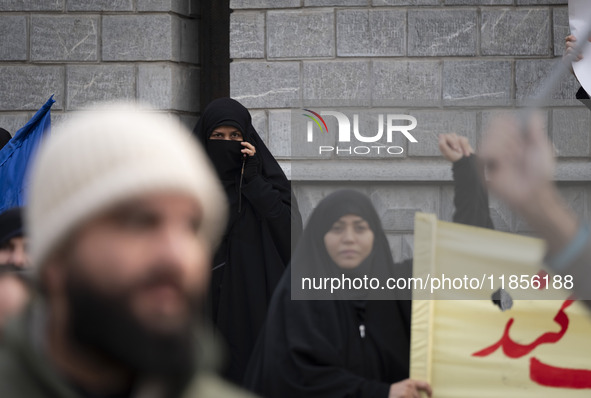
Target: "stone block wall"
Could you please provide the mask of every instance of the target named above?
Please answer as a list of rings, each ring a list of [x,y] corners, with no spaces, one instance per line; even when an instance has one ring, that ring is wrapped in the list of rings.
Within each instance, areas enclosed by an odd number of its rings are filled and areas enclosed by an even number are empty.
[[[377,205],[397,256],[410,253],[413,212],[417,210],[434,212],[444,219],[450,219],[453,209],[450,166],[438,154],[436,134],[454,131],[467,136],[476,147],[492,113],[526,104],[563,50],[565,36],[569,33],[567,0],[230,0],[231,13],[230,40],[230,94],[250,109],[256,126],[289,175],[293,166],[305,177],[293,181],[305,218],[324,194],[341,187],[354,186],[367,192]],[[56,95],[52,119],[57,123],[69,113],[99,100],[134,99],[149,103],[156,109],[178,116],[187,126],[194,126],[200,107],[200,81],[198,0],[5,0],[0,2],[0,125],[13,133],[24,124],[52,93]],[[361,158],[354,156],[297,158],[292,156],[290,122],[291,111],[310,106],[333,109],[345,106],[368,109],[391,109],[417,117],[417,145],[403,140],[396,143],[404,148],[404,154],[395,158],[382,155]],[[565,197],[581,217],[591,218],[590,111],[573,99],[578,86],[575,77],[565,76],[544,110],[549,132],[558,152],[557,180]],[[490,206],[497,229],[530,234],[529,228],[494,198]],[[325,137],[328,146],[335,137]]]
[[[317,202],[330,191],[345,187],[356,187],[371,196],[379,210],[397,259],[410,256],[412,243],[412,215],[418,210],[436,213],[442,219],[450,219],[453,212],[453,194],[450,165],[440,157],[437,142],[438,133],[455,132],[468,136],[473,146],[477,146],[492,114],[526,104],[563,52],[565,36],[569,33],[567,0],[231,0],[231,95],[250,109],[263,136],[288,173],[298,167],[298,177],[293,182],[304,216],[308,216]],[[419,144],[403,143],[404,155],[395,158],[384,156],[365,157],[341,156],[299,158],[291,157],[290,111],[314,106],[325,109],[349,106],[365,109],[392,109],[415,116],[419,124],[413,132]],[[591,182],[590,150],[591,112],[574,99],[579,86],[575,77],[566,75],[543,109],[549,132],[558,152],[557,179],[563,194],[580,217],[591,218]],[[492,197],[491,212],[496,229],[531,235],[529,227]]]
[[[70,111],[81,109],[97,101],[122,100],[133,99],[149,104],[154,108],[177,116],[190,127],[194,125],[200,108],[199,89],[198,2],[194,0],[2,0],[0,4],[0,125],[14,134],[51,95],[55,94],[56,103],[52,107],[53,122],[58,122]]]

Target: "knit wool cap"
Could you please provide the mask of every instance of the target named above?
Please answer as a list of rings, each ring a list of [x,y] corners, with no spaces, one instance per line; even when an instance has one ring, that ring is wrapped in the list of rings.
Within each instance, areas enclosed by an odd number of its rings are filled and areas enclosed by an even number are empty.
[[[202,208],[202,232],[214,247],[218,244],[226,224],[227,206],[225,195],[205,152],[181,124],[168,116],[143,110],[132,104],[111,104],[76,114],[53,130],[52,135],[42,143],[31,168],[26,215],[25,219],[32,265],[37,271],[51,253],[79,226],[91,218],[119,203],[145,194],[177,192],[191,195]]]

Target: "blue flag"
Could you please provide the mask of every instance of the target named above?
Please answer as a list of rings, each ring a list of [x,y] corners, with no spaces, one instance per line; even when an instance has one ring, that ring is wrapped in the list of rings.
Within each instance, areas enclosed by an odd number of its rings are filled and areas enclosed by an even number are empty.
[[[24,205],[24,181],[29,161],[34,155],[35,150],[44,134],[50,132],[50,109],[55,101],[52,95],[49,99],[26,124],[25,126],[18,130],[8,142],[0,151],[0,213],[12,207]]]

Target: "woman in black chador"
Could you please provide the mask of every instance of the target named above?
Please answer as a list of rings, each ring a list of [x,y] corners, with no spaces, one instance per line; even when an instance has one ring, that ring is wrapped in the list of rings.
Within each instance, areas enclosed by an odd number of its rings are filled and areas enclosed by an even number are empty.
[[[340,297],[348,300],[291,300],[291,278],[288,270],[277,288],[263,332],[256,348],[246,376],[246,386],[266,397],[376,397],[387,398],[391,392],[431,390],[426,383],[409,380],[410,314],[411,306],[409,300],[367,300],[367,292],[363,291]],[[344,190],[333,193],[320,202],[312,214],[292,258],[293,274],[323,277],[343,274],[352,279],[356,277],[397,277],[410,275],[410,263],[394,264],[386,236],[371,201],[364,194],[351,190]]]
[[[211,287],[212,319],[227,344],[229,355],[225,377],[238,383],[242,381],[247,362],[266,315],[271,296],[290,259],[292,232],[295,240],[301,232],[302,223],[297,204],[292,198],[291,186],[282,170],[252,125],[250,113],[244,106],[229,97],[212,101],[206,108],[194,130],[196,136],[203,145],[211,160],[225,189],[230,207],[230,217],[223,240],[214,257]]]
[[[341,279],[341,275],[348,279],[378,278],[382,286],[388,278],[411,277],[412,259],[395,265],[386,237],[375,209],[367,196],[356,191],[342,190],[329,195],[320,202],[311,215],[292,258],[290,269],[283,276],[275,292],[264,327],[253,353],[245,378],[245,386],[264,397],[309,398],[375,397],[380,398],[418,397],[421,390],[431,394],[431,387],[426,383],[409,379],[409,361],[411,312],[410,291],[366,290],[339,290],[330,296],[330,286],[324,290],[304,290],[302,277],[314,278],[316,288],[322,287],[317,283],[326,277]],[[466,139],[451,134],[440,136],[440,148],[445,157],[453,163],[453,171],[456,209],[453,218],[457,222],[491,228],[487,193],[478,176],[476,159]]]

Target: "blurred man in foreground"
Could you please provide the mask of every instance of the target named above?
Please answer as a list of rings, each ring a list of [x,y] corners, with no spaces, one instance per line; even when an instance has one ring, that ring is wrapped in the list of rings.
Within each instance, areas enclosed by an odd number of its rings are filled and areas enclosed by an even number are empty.
[[[33,303],[21,318],[5,328],[4,345],[0,350],[0,384],[3,397],[182,397],[244,396],[207,372],[206,356],[210,345],[200,331],[200,307],[208,283],[211,255],[225,226],[226,210],[224,195],[204,154],[187,132],[169,118],[120,105],[114,108],[79,114],[63,125],[42,146],[32,167],[26,222],[32,266],[39,286],[41,299]]]
[[[553,181],[555,163],[552,148],[540,118],[533,117],[533,122],[525,132],[522,123],[514,117],[506,116],[497,118],[491,123],[482,144],[481,155],[488,166],[487,178],[491,191],[501,198],[529,224],[546,241],[547,249],[546,264],[557,274],[572,275],[574,283],[574,293],[581,299],[587,300],[591,299],[591,236],[588,222],[581,220],[570,210],[560,195]],[[584,302],[591,307],[591,301]]]

